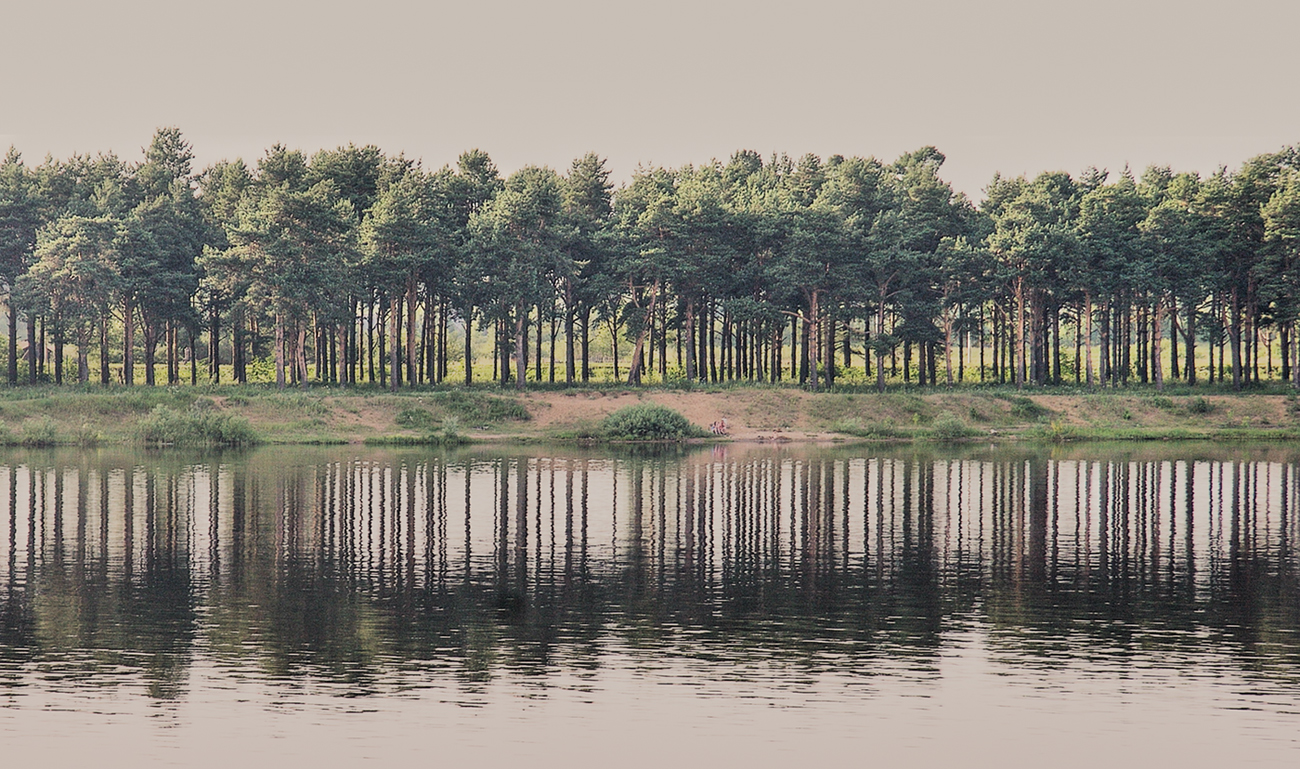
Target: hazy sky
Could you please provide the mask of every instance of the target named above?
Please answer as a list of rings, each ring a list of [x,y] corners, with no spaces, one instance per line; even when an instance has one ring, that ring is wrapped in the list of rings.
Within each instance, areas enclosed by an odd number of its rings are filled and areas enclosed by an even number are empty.
[[[617,180],[627,179],[638,163],[673,165],[728,157],[735,149],[872,156],[888,159],[929,143],[946,153],[945,177],[977,199],[995,170],[1007,174],[1162,164],[1205,172],[1299,141],[1300,3],[1293,0],[865,0],[739,1],[727,0],[482,0],[478,2],[220,0],[5,0],[0,20],[0,144],[14,144],[32,164],[45,156],[110,150],[134,161],[158,126],[177,125],[192,143],[200,166],[236,155],[254,163],[273,142],[310,151],[352,142],[424,159],[426,167],[442,166],[473,146],[488,150],[504,173],[533,162],[565,170],[572,158],[590,150],[607,157]]]

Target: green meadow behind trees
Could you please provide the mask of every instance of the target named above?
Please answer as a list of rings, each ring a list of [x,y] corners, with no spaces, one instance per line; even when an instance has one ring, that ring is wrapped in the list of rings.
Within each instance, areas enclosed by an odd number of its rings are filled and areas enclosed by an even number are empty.
[[[437,171],[369,145],[305,154],[276,145],[253,165],[237,159],[196,171],[190,146],[176,128],[159,129],[138,163],[102,153],[27,165],[12,147],[0,165],[0,292],[7,304],[0,376],[10,383],[195,384],[263,382],[401,388],[490,380],[503,384],[795,382],[817,390],[847,384],[875,387],[971,382],[1028,385],[1257,387],[1268,381],[1300,383],[1300,149],[1289,147],[1207,175],[1152,166],[1139,175],[1098,170],[991,180],[979,203],[955,192],[939,175],[945,156],[929,146],[894,159],[735,154],[730,159],[677,168],[643,167],[616,190],[603,159],[588,153],[562,172],[530,165],[503,179],[487,154],[475,149]],[[170,411],[155,421],[172,430]]]

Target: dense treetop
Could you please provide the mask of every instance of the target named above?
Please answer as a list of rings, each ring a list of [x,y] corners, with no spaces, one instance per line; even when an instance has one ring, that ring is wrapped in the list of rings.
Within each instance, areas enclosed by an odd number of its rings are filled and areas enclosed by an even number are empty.
[[[182,362],[219,380],[223,366],[240,382],[266,360],[279,383],[379,381],[390,387],[445,380],[454,361],[470,382],[474,335],[489,333],[495,376],[522,387],[529,380],[587,381],[596,358],[626,380],[795,379],[818,388],[856,371],[882,388],[890,378],[929,384],[974,378],[1030,384],[1230,379],[1238,387],[1277,372],[1300,383],[1300,150],[1291,146],[1206,175],[1163,167],[992,179],[977,204],[942,180],[943,153],[928,146],[895,159],[735,154],[728,159],[677,168],[641,167],[617,190],[602,158],[588,153],[562,172],[530,165],[503,178],[485,152],[469,150],[452,166],[430,171],[411,159],[351,145],[309,156],[277,144],[252,166],[239,159],[195,171],[190,146],[176,128],[163,128],[134,163],[109,154],[27,164],[12,147],[0,165],[0,289],[8,298],[8,380],[91,379],[91,358],[97,356],[99,381],[133,384],[138,364],[151,385],[161,345],[169,382],[180,381]],[[606,340],[608,352],[592,353],[595,337]],[[64,359],[67,344],[75,348],[75,368]]]

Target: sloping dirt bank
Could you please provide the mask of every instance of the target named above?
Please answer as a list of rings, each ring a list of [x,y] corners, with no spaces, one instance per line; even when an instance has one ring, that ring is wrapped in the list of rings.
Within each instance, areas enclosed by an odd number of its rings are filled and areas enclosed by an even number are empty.
[[[1300,439],[1300,402],[1292,395],[1109,393],[1018,393],[1011,389],[872,393],[812,393],[792,388],[745,387],[684,390],[604,388],[524,392],[487,389],[401,392],[357,391],[321,387],[283,392],[263,387],[81,389],[35,388],[0,391],[0,443],[34,445],[129,443],[140,438],[141,428],[162,411],[174,415],[224,415],[247,423],[263,442],[304,444],[419,441],[426,436],[454,434],[477,441],[573,440],[598,434],[601,419],[618,409],[640,403],[654,403],[676,410],[700,428],[725,421],[728,438],[737,441],[827,441],[860,438],[896,440],[994,437],[1007,440]]]

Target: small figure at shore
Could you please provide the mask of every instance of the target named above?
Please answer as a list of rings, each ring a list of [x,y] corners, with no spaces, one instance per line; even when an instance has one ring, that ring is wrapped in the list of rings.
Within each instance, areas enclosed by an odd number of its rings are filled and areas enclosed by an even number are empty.
[[[720,419],[710,424],[709,429],[712,434],[720,436],[725,436],[729,434],[726,419]]]

